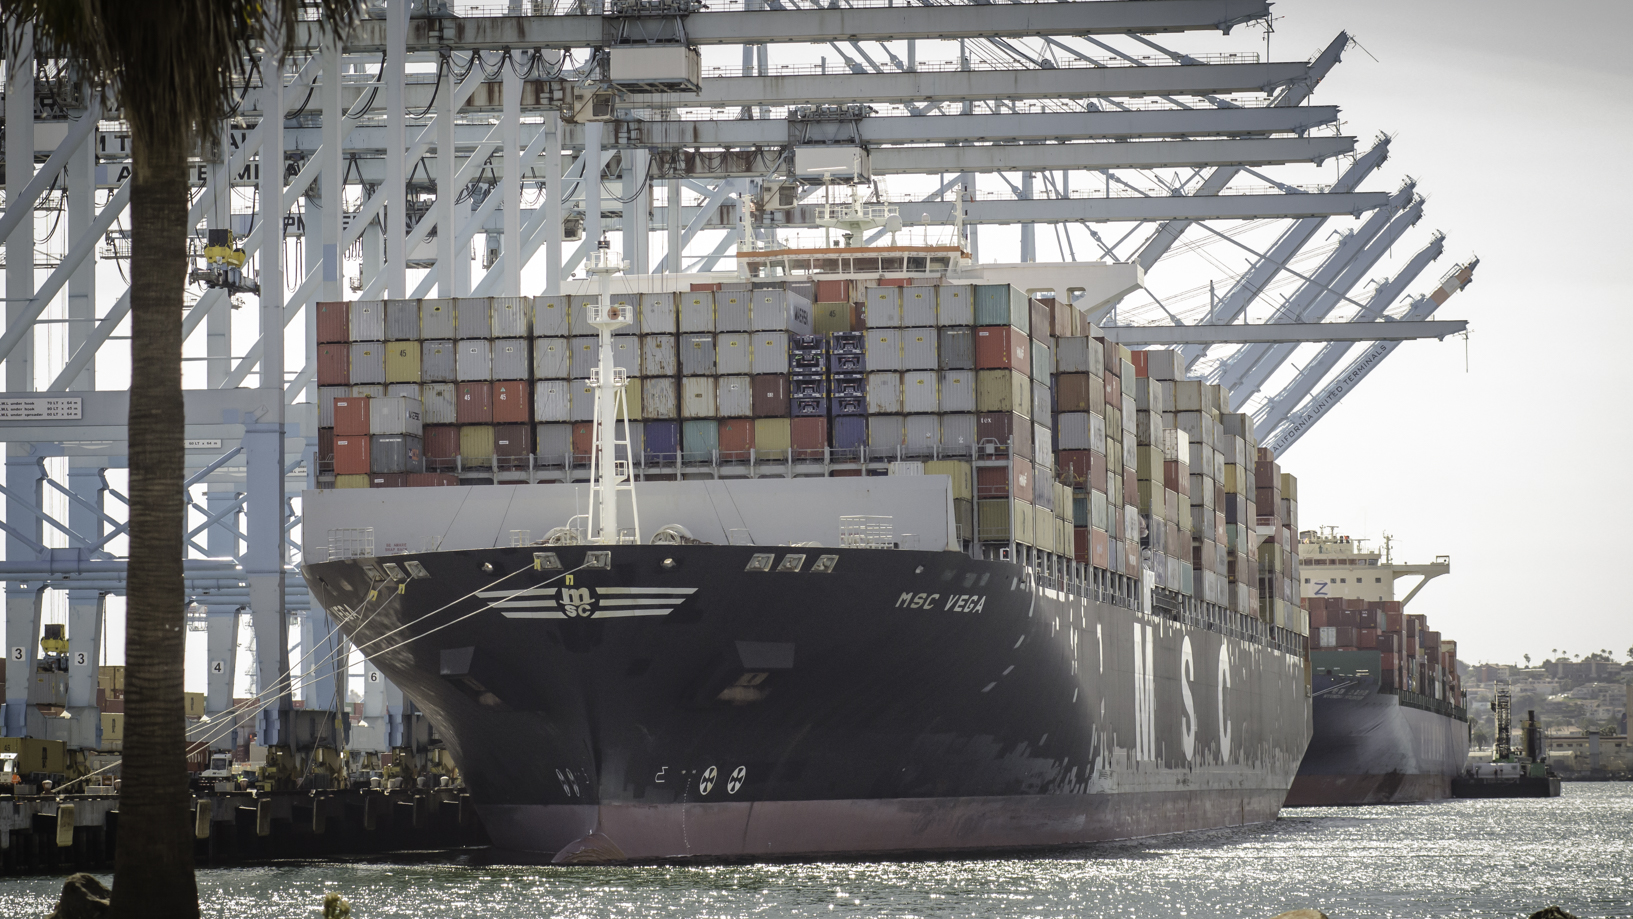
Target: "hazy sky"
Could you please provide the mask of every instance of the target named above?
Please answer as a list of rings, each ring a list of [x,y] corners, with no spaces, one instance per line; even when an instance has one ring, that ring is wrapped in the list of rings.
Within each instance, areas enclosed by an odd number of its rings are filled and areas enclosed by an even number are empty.
[[[1286,465],[1300,477],[1302,525],[1335,524],[1354,535],[1395,534],[1396,557],[1414,561],[1450,554],[1453,574],[1428,585],[1414,602],[1471,662],[1611,648],[1623,659],[1633,643],[1633,610],[1617,577],[1633,501],[1616,459],[1633,447],[1624,392],[1630,319],[1627,155],[1633,70],[1623,46],[1633,29],[1633,7],[1623,3],[1560,3],[1283,0],[1271,49],[1278,59],[1309,57],[1343,28],[1379,60],[1354,47],[1317,90],[1314,102],[1341,105],[1347,132],[1366,139],[1380,130],[1396,135],[1390,160],[1368,188],[1393,190],[1402,175],[1414,175],[1429,203],[1423,225],[1447,232],[1447,255],[1425,272],[1417,291],[1471,252],[1482,258],[1473,285],[1449,302],[1441,316],[1471,320],[1467,373],[1463,341],[1407,343],[1286,456]]]

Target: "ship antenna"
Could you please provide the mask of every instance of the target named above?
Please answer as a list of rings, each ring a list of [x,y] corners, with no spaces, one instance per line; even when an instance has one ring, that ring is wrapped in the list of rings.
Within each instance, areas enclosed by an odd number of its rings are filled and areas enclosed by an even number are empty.
[[[607,239],[602,237],[588,269],[598,278],[598,302],[587,306],[590,324],[599,330],[599,360],[588,381],[595,392],[592,445],[590,541],[604,545],[640,541],[639,523],[632,477],[625,370],[614,365],[612,331],[631,324],[628,308],[610,303],[611,277],[627,268],[626,264],[611,251]],[[618,495],[620,491],[628,491],[634,528],[622,535],[618,526]],[[621,461],[616,458],[619,445],[624,448],[626,458]],[[616,426],[619,420],[623,422],[621,437]]]

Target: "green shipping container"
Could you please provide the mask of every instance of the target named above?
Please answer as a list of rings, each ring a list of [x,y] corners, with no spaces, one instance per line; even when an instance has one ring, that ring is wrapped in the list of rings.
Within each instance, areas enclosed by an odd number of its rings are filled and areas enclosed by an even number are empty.
[[[1021,371],[1007,369],[977,370],[976,409],[979,413],[1012,412],[1027,418],[1031,417],[1032,401],[1032,384],[1027,374]]]
[[[684,421],[682,427],[682,451],[685,461],[711,459],[719,446],[718,421],[711,419],[694,419]]]
[[[980,326],[1013,326],[1024,332],[1030,332],[1030,301],[1023,292],[1009,285],[976,285],[975,290],[975,325]]]

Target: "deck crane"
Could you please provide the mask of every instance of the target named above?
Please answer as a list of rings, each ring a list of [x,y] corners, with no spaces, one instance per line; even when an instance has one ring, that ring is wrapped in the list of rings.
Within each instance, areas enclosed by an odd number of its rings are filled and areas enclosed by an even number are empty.
[[[1354,360],[1325,387],[1305,402],[1303,407],[1277,429],[1270,438],[1260,438],[1262,444],[1280,454],[1293,445],[1398,346],[1400,341],[1376,342]],[[1428,295],[1417,299],[1402,318],[1407,321],[1425,319],[1454,294],[1468,286],[1480,259],[1475,258],[1464,264],[1455,267],[1447,274],[1438,288]]]
[[[243,267],[247,261],[247,253],[241,248],[236,246],[230,229],[209,229],[203,254],[204,267],[192,269],[189,275],[189,281],[205,283],[206,287],[224,289],[229,295],[243,293],[260,294],[259,282],[243,276]]]
[[[1255,414],[1256,435],[1263,441],[1339,363],[1357,343],[1351,342],[1328,342],[1278,393],[1271,397]],[[1398,274],[1378,285],[1369,299],[1366,308],[1351,318],[1351,322],[1371,322],[1384,316],[1385,310],[1397,301],[1430,263],[1440,257],[1444,250],[1444,235],[1437,233],[1428,245],[1413,256]]]

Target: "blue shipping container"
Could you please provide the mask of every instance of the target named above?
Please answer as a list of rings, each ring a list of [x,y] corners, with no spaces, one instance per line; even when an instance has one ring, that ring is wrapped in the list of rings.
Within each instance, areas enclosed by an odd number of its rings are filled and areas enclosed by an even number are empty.
[[[857,395],[850,396],[837,396],[833,398],[832,415],[837,416],[863,416],[867,414],[867,400],[865,396]]]
[[[679,422],[672,420],[646,421],[643,426],[644,452],[648,458],[672,461],[679,450]]]
[[[791,399],[791,415],[795,417],[825,417],[828,413],[828,400],[824,397],[796,397]]]
[[[864,415],[838,416],[832,420],[832,444],[835,449],[853,450],[865,446],[867,439],[867,420]]]

